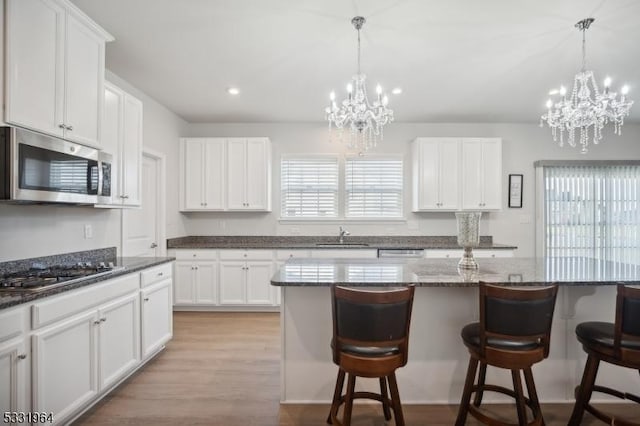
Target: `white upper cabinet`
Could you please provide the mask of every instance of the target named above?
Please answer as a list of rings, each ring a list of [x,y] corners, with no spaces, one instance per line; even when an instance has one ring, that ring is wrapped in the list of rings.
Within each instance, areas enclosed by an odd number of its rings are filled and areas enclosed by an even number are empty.
[[[105,81],[104,110],[104,123],[102,130],[103,150],[113,156],[112,162],[111,185],[112,206],[119,207],[135,207],[141,205],[141,177],[143,109],[142,102],[111,83]]]
[[[413,144],[413,211],[451,211],[459,209],[459,169],[460,143],[458,139],[450,138],[417,138]]]
[[[5,104],[5,122],[67,139],[79,143],[101,148],[101,129],[103,98],[105,42],[113,40],[112,36],[99,27],[71,3],[65,0],[6,0]]]
[[[463,182],[462,203],[462,208],[466,210],[498,210],[502,208],[502,141],[498,138],[476,138],[472,139],[463,139],[462,144],[462,178]]]
[[[228,140],[228,190],[227,194],[228,198],[227,210],[248,210],[271,211],[270,198],[270,170],[270,141],[266,138],[233,138]]]
[[[417,138],[413,143],[413,212],[470,210],[487,211],[501,209],[502,193],[502,142],[500,138]]]
[[[215,210],[224,210],[225,170],[226,139],[218,138],[192,138],[181,140],[181,159],[182,168],[181,175],[182,183],[181,188],[183,188],[180,202],[182,211]]]
[[[181,184],[180,211],[271,211],[271,150],[269,138],[183,138],[181,142]]]

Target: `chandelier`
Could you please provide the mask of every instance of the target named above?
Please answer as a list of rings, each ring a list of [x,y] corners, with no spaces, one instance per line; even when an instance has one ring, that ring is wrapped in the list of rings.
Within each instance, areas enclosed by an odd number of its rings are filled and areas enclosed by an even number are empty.
[[[347,138],[349,148],[363,153],[376,146],[377,141],[383,139],[383,126],[393,121],[393,111],[387,107],[388,98],[383,92],[382,87],[378,84],[376,88],[377,99],[371,104],[368,98],[365,85],[366,75],[361,73],[360,66],[360,30],[366,21],[364,17],[356,16],[351,21],[358,34],[357,74],[352,77],[352,82],[347,85],[348,97],[337,105],[335,91],[330,93],[330,105],[325,109],[326,118],[329,122],[329,131],[334,126],[340,130],[340,138],[343,139],[343,132],[345,128],[350,132]]]
[[[541,116],[540,127],[545,121],[551,129],[554,141],[558,141],[559,132],[559,147],[564,145],[564,132],[567,131],[567,141],[571,147],[576,147],[576,129],[579,129],[579,140],[582,155],[587,153],[590,138],[589,127],[593,126],[592,143],[597,145],[602,138],[602,128],[610,122],[614,124],[614,134],[620,135],[624,119],[628,115],[633,102],[625,98],[629,89],[626,85],[621,88],[619,99],[616,93],[610,90],[611,79],[607,77],[604,81],[604,91],[600,92],[594,78],[593,71],[586,69],[586,49],[585,34],[590,25],[594,22],[594,18],[588,18],[580,21],[574,26],[582,32],[582,69],[574,78],[574,85],[571,93],[567,99],[567,89],[563,86],[558,90],[553,90],[548,94],[553,95],[559,94],[561,98],[558,102],[554,102],[550,99],[546,102],[547,112]]]

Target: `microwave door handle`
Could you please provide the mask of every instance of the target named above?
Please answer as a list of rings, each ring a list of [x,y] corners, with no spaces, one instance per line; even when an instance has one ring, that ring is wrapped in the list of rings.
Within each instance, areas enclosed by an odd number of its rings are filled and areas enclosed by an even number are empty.
[[[103,186],[104,180],[103,165],[102,161],[98,161],[97,165],[98,169],[98,185],[97,194],[98,196],[103,195]]]

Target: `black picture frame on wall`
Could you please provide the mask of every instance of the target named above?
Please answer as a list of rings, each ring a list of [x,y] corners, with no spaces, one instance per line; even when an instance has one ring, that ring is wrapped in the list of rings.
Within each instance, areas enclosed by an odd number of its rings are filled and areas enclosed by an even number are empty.
[[[523,174],[509,174],[508,200],[508,208],[522,208],[522,204],[523,180]]]

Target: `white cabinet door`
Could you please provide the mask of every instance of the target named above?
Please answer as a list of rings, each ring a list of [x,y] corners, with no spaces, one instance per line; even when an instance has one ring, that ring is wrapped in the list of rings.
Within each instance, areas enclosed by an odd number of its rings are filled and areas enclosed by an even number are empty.
[[[212,138],[206,140],[204,146],[204,168],[205,172],[204,177],[204,201],[206,210],[223,210],[225,207],[226,165],[225,161],[226,141],[223,139]]]
[[[266,211],[270,210],[269,196],[270,190],[270,152],[267,138],[248,138],[246,144],[246,185],[245,208],[251,210],[257,210]]]
[[[0,345],[0,413],[20,411],[19,412],[31,411],[28,408],[26,398],[28,386],[27,385],[27,372],[29,368],[31,359],[26,349],[26,344],[22,339],[11,343]]]
[[[33,411],[52,413],[55,420],[64,418],[94,398],[98,393],[97,370],[98,355],[97,350],[97,337],[99,322],[96,310],[56,323],[56,324],[33,334],[32,345],[34,359],[32,368],[33,380]]]
[[[217,277],[217,262],[199,262],[195,264],[195,302],[198,304],[217,304],[218,299],[217,292],[218,288]]]
[[[143,109],[142,102],[126,93],[125,92],[123,103],[121,152],[121,192],[124,205],[137,206],[141,205],[141,180],[142,146],[143,143],[142,132]]]
[[[244,210],[247,208],[246,203],[246,178],[247,174],[246,167],[246,140],[242,139],[230,138],[227,143],[227,208],[230,210]]]
[[[496,138],[486,138],[482,139],[465,139],[462,143],[462,173],[463,179],[462,208],[468,210],[497,210],[501,208],[502,167],[501,140]]]
[[[121,129],[123,106],[123,92],[118,88],[108,82],[105,82],[105,88],[103,112],[104,116],[102,124],[102,136],[101,141],[104,152],[112,155],[111,172],[111,179],[112,203],[117,204],[121,204],[120,176],[121,164],[120,157],[120,141],[122,137]]]
[[[500,139],[491,139],[483,142],[482,160],[483,164],[483,209],[500,210],[502,207],[502,145]]]
[[[220,271],[220,280],[219,284],[220,292],[220,305],[231,305],[246,304],[246,266],[245,262],[237,261],[222,261],[219,263]]]
[[[141,290],[141,335],[142,357],[143,359],[154,353],[172,337],[172,307],[171,288],[172,282],[170,278],[157,284]]]
[[[139,294],[137,292],[104,306],[99,309],[99,354],[100,358],[99,387],[102,391],[113,384],[136,366],[140,359],[140,340],[139,333],[140,327]]]
[[[195,287],[194,283],[195,279],[195,265],[191,262],[176,261],[175,266],[174,295],[174,304],[178,305],[185,304],[191,304],[195,303]]]
[[[414,142],[413,153],[413,183],[414,187],[413,196],[413,211],[449,211],[458,209],[459,203],[459,165],[460,145],[459,140],[452,138],[419,138]]]
[[[101,136],[100,131],[104,90],[104,40],[98,36],[83,23],[77,20],[72,14],[68,14],[66,22],[66,49],[65,56],[66,60],[65,97],[65,107],[64,122],[66,126],[65,138],[82,144],[100,147]]]
[[[105,82],[104,87],[104,110],[101,136],[104,151],[112,155],[112,207],[137,207],[141,205],[142,163],[142,103],[137,99],[131,96],[110,82]]]
[[[440,202],[439,209],[444,210],[454,210],[458,209],[460,204],[459,197],[460,186],[459,181],[460,145],[458,141],[449,141],[439,143],[439,186]]]
[[[250,261],[246,263],[246,303],[252,305],[274,305],[273,293],[270,282],[273,272],[272,262]]]
[[[205,202],[205,176],[204,145],[204,139],[183,139],[182,142],[183,159],[181,164],[184,182],[183,194],[184,210],[202,210],[206,209]]]
[[[58,3],[48,0],[6,0],[6,40],[5,57],[6,65],[5,118],[6,122],[45,132],[61,138],[64,134],[63,116],[64,76],[64,54],[62,50],[64,41],[64,28],[66,12]]]

